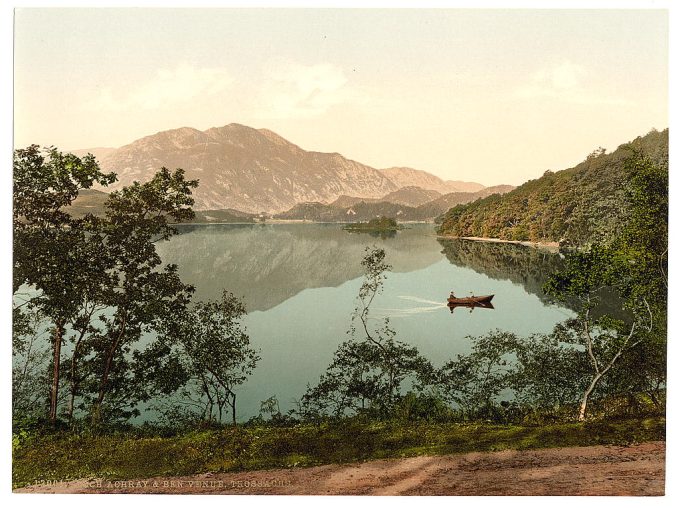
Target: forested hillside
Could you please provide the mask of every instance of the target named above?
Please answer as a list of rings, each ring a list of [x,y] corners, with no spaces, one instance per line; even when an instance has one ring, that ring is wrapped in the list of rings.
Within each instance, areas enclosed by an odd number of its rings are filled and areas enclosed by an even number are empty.
[[[605,154],[603,150],[596,150],[583,162],[572,168],[556,172],[548,171],[540,178],[529,181],[505,195],[493,195],[484,199],[452,208],[443,217],[438,232],[443,235],[458,237],[484,237],[526,241],[556,241],[565,246],[583,245],[594,242],[607,242],[615,236],[618,227],[629,213],[625,198],[626,182],[625,161],[635,151],[642,152],[656,162],[668,161],[668,129],[660,132],[654,130],[646,135],[620,147],[611,154]]]
[[[394,196],[400,196],[400,191],[390,194],[379,200],[370,200],[347,196],[342,196],[329,205],[317,202],[300,203],[289,210],[275,216],[279,219],[294,220],[303,220],[325,222],[346,222],[363,221],[382,216],[396,218],[402,221],[430,221],[439,216],[452,206],[461,203],[468,203],[483,197],[498,193],[502,194],[514,188],[508,185],[491,186],[476,192],[453,192],[433,199],[417,206],[410,206],[398,200],[394,200]],[[401,195],[409,195],[412,202],[422,201],[424,194],[431,191],[424,191],[415,187],[407,187]]]

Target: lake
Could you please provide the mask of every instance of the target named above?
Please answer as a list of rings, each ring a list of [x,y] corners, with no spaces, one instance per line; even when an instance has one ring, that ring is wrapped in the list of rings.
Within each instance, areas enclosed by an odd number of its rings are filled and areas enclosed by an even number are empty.
[[[363,273],[360,263],[366,247],[374,245],[386,249],[386,261],[394,267],[387,276],[384,291],[373,303],[372,316],[378,320],[388,316],[399,340],[413,345],[436,366],[470,350],[469,336],[477,336],[496,329],[512,331],[521,335],[551,331],[555,324],[574,314],[567,308],[550,305],[540,289],[547,275],[561,265],[559,255],[538,249],[516,245],[437,239],[433,224],[414,224],[388,238],[343,231],[340,224],[258,224],[254,225],[178,225],[179,235],[158,246],[163,261],[177,264],[183,281],[195,285],[197,299],[218,299],[224,288],[243,298],[249,313],[244,322],[254,347],[260,350],[262,359],[254,373],[237,392],[239,421],[258,414],[261,401],[275,395],[283,411],[292,408],[305,391],[308,384],[315,384],[330,362],[337,347],[346,338]],[[446,305],[446,298],[452,289],[458,296],[494,294],[494,309],[456,309],[452,314]]]

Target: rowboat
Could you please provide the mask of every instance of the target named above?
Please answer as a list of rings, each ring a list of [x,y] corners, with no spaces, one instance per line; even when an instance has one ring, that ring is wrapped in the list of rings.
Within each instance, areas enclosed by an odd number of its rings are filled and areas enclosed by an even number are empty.
[[[491,300],[493,299],[494,295],[484,295],[480,296],[473,296],[460,298],[454,297],[449,297],[447,300],[449,305],[473,305],[477,304],[479,305],[490,304]]]

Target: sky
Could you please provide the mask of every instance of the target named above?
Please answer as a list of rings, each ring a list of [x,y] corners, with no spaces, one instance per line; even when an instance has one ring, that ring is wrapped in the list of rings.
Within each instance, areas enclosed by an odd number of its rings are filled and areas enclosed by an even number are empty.
[[[600,145],[610,150],[642,134],[668,126],[668,19],[665,10],[503,10],[217,9],[20,9],[15,12],[14,80],[14,146],[53,145],[63,150],[121,146],[156,132],[186,126],[202,129],[234,123],[272,130],[305,149],[338,153],[374,167],[407,166],[428,171],[445,179],[476,181],[486,185],[515,184],[577,164]]]

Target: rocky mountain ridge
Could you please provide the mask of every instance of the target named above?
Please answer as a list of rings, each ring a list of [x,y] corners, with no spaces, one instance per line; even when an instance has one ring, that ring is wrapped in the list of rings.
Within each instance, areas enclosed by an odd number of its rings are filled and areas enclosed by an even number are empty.
[[[215,127],[202,131],[188,127],[164,131],[144,137],[117,149],[96,149],[100,165],[104,171],[117,172],[118,181],[109,187],[98,189],[107,192],[128,185],[135,181],[146,182],[162,165],[171,169],[179,167],[184,169],[188,179],[199,179],[200,183],[194,193],[196,210],[234,209],[250,213],[276,213],[288,210],[297,204],[310,201],[329,203],[344,195],[369,199],[377,199],[404,187],[415,186],[439,192],[456,186],[456,182],[447,182],[426,172],[407,168],[392,168],[380,170],[346,158],[338,153],[324,153],[305,150],[267,129],[256,129],[238,124],[230,124],[223,127]],[[465,189],[468,185],[483,187],[479,184],[460,183]],[[88,150],[76,150],[82,154]]]

